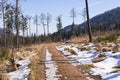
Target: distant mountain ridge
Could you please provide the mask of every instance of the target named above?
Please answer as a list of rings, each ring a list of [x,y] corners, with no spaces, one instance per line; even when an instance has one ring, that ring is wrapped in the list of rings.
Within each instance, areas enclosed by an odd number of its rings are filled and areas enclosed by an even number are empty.
[[[97,15],[94,17],[90,19],[90,22],[91,26],[101,25],[102,24],[119,24],[120,22],[120,7],[117,7],[117,8],[107,11],[101,14]],[[86,27],[85,24],[86,22],[81,23],[83,24],[76,25],[78,31],[79,30],[82,28],[85,28]],[[66,32],[71,31],[71,25],[69,25],[65,27],[64,26],[63,31]]]

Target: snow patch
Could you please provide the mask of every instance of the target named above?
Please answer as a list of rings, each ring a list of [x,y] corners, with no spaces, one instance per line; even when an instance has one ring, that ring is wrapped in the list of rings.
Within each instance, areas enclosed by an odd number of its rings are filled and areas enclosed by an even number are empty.
[[[45,57],[46,61],[45,65],[46,67],[46,71],[45,69],[46,73],[46,80],[59,80],[59,76],[61,75],[56,75],[56,74],[58,70],[58,68],[56,67],[59,67],[55,64],[57,63],[54,61],[52,61],[52,55],[48,50],[47,48],[46,50],[46,59]]]
[[[95,68],[91,68],[90,71],[91,74],[93,75],[97,75],[101,76],[102,80],[120,80],[120,67],[119,69],[120,65],[120,52],[114,53],[113,52],[113,51],[106,52],[98,51],[94,50],[94,48],[95,47],[96,47],[94,43],[87,43],[89,44],[83,43],[85,44],[80,44],[84,47],[90,47],[92,50],[81,51],[80,49],[77,49],[77,45],[74,46],[73,44],[67,44],[68,45],[64,44],[59,46],[56,46],[56,49],[60,50],[65,56],[67,54],[66,58],[67,56],[70,60],[74,60],[79,63],[75,64],[77,65],[84,64],[91,64],[95,66]],[[93,60],[101,53],[105,54],[106,58],[102,61],[99,61],[95,63],[92,62],[92,60]],[[69,52],[65,51],[65,48],[73,49],[77,54],[76,55],[72,54]],[[113,43],[108,44],[114,46],[116,45]],[[74,65],[74,62],[72,63],[73,62],[69,62]],[[91,79],[88,77],[89,80],[93,80]],[[119,68],[114,68],[117,67]],[[70,46],[72,45],[72,47]]]
[[[25,58],[25,60],[20,60],[16,59],[16,63],[20,65],[18,69],[19,70],[14,71],[9,73],[10,77],[10,79],[8,80],[28,80],[28,77],[31,70],[30,69],[28,66],[30,63],[30,59],[31,57],[36,55],[38,53],[32,53],[31,55]],[[23,53],[17,53],[17,55],[21,55]]]

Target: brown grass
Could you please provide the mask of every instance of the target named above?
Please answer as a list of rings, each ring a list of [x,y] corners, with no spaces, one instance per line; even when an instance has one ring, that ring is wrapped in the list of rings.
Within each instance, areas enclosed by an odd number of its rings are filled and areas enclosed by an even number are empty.
[[[70,39],[70,42],[76,43],[87,42],[88,42],[89,39],[87,35],[83,35],[85,36],[75,37]]]
[[[65,48],[64,50],[70,52],[72,54],[77,55],[77,54],[74,50],[69,48]]]
[[[45,74],[44,70],[45,72],[45,68],[44,64],[40,64],[40,61],[44,61],[45,54],[44,56],[45,50],[45,44],[41,44],[39,45],[35,45],[27,47],[24,47],[20,48],[19,52],[22,52],[22,55],[18,56],[19,55],[15,55],[14,57],[20,59],[26,59],[24,58],[32,54],[32,50],[33,51],[38,54],[36,55],[31,58],[31,62],[29,66],[29,67],[31,70],[30,74],[29,75],[29,80],[45,80]],[[17,51],[16,49],[14,53],[18,52]],[[6,75],[3,76],[2,74],[2,78]],[[7,79],[3,79],[1,80],[5,80]]]
[[[95,80],[101,80],[101,78],[102,77],[98,76],[91,75],[90,70],[91,68],[95,68],[95,66],[91,64],[84,64],[86,65],[81,65],[77,66],[78,68],[78,70],[79,68],[81,72],[87,77],[89,77]],[[87,74],[87,75],[86,76],[86,74]]]
[[[6,73],[2,73],[1,76],[1,80],[9,80],[9,75]]]
[[[31,47],[33,50],[33,47],[38,54],[31,59],[31,65],[30,63],[31,72],[29,76],[29,80],[45,80],[45,64],[41,64],[40,61],[44,61],[45,55],[44,56],[45,52],[45,44],[40,44],[42,45],[38,45]]]
[[[8,74],[6,73],[15,69],[13,69],[13,65],[11,65],[10,57],[11,58],[12,57],[11,54],[10,49],[6,49],[4,48],[5,49],[1,48],[0,50],[0,54],[4,54],[0,57],[1,58],[0,61],[0,80],[8,80],[9,78]]]

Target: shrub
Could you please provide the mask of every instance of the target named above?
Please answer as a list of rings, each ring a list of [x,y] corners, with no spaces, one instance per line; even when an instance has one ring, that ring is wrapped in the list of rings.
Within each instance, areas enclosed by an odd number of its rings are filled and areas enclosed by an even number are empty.
[[[105,54],[99,54],[98,56],[99,58],[104,57],[106,57]]]
[[[96,58],[92,59],[92,62],[96,63],[102,61],[106,59],[106,58],[105,54],[101,54],[101,52]]]
[[[5,48],[1,48],[0,54],[0,58],[1,60],[8,59],[9,51],[9,50]]]
[[[69,49],[69,52],[72,54],[77,55],[77,54],[73,49]]]
[[[117,40],[118,36],[117,34],[111,34],[111,35],[104,37],[100,37],[96,38],[95,42],[96,41],[99,42],[103,41],[107,41],[112,42]]]
[[[64,48],[64,51],[69,51],[69,48]]]
[[[82,46],[81,51],[86,51],[90,49],[87,47],[83,47]]]
[[[115,68],[120,69],[120,66],[116,66],[112,67]]]
[[[112,49],[116,52],[120,51],[119,50],[119,45],[117,43],[116,46]]]
[[[72,49],[66,48],[63,50],[70,52],[72,54],[77,55],[77,53]]]

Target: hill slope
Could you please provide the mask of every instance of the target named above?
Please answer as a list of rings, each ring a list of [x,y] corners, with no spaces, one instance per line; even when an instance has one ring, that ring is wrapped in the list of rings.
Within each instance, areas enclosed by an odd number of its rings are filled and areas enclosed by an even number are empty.
[[[119,24],[120,22],[120,7],[117,7],[117,8],[107,11],[94,17],[90,19],[91,26],[101,25],[105,25],[106,23],[106,25],[115,24]],[[85,22],[81,24],[80,23],[77,27],[77,30],[81,30],[80,29],[85,27]],[[64,28],[63,27],[63,31],[67,32],[71,30],[71,25],[67,26]]]

